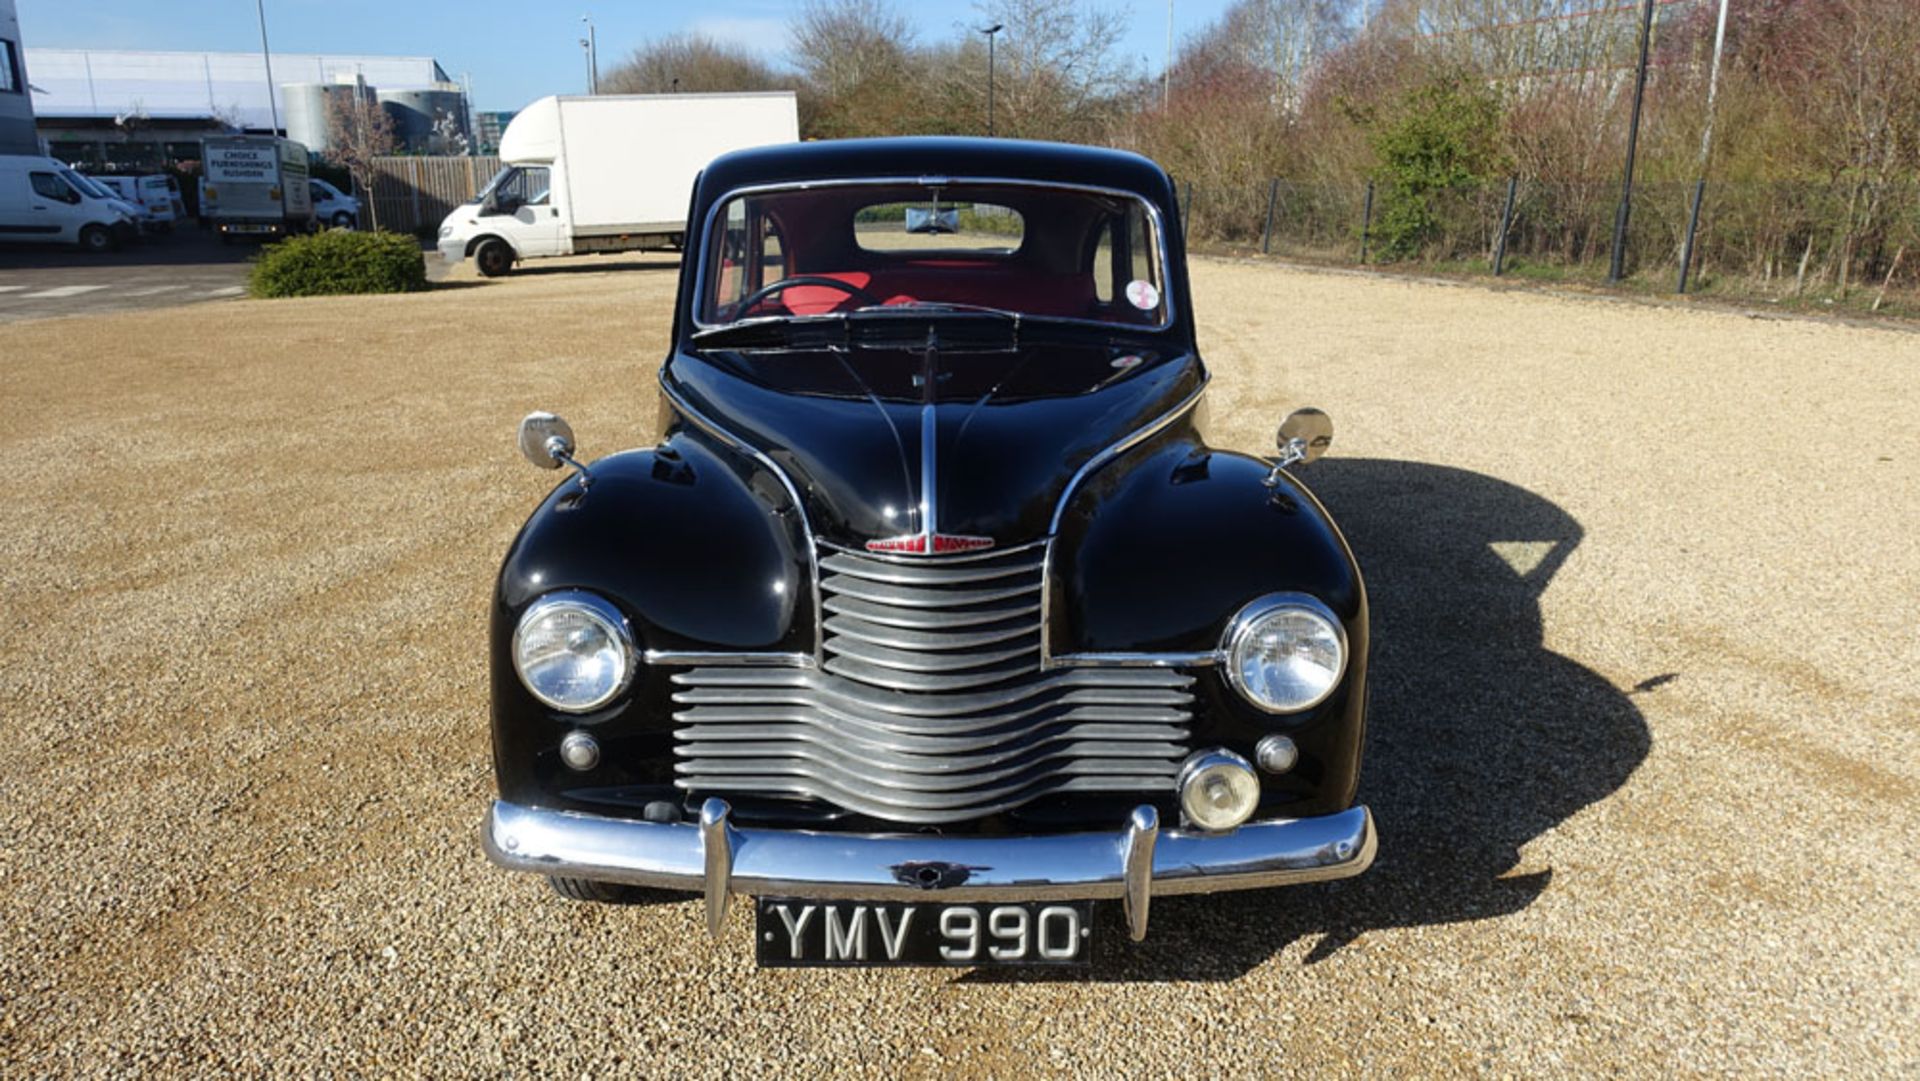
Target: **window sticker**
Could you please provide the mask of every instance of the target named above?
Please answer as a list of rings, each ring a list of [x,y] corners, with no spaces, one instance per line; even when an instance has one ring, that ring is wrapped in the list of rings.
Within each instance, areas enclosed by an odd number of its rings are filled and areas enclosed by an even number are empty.
[[[1128,300],[1135,308],[1144,311],[1151,311],[1159,305],[1160,295],[1156,285],[1143,279],[1136,279],[1128,283],[1125,292]]]

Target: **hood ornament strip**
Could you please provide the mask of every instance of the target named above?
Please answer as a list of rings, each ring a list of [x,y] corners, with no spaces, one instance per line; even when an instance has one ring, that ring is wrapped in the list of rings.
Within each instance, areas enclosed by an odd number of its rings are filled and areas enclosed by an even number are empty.
[[[936,329],[930,326],[924,353],[921,376],[923,403],[921,417],[920,477],[918,514],[919,532],[869,541],[864,545],[868,552],[913,555],[945,555],[983,550],[994,547],[996,541],[986,536],[944,534],[939,532],[937,522],[937,451],[938,417],[936,399],[936,384],[938,376],[938,342]]]

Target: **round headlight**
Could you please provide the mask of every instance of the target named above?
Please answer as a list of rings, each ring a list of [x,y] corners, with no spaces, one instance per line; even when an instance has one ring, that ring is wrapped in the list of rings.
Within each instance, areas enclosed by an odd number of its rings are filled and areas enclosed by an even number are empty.
[[[1346,641],[1344,629],[1337,616],[1320,601],[1304,594],[1273,594],[1250,603],[1230,622],[1225,643],[1227,675],[1234,688],[1251,703],[1269,713],[1292,713],[1306,710],[1324,701],[1339,684],[1346,667]]]
[[[635,653],[625,617],[609,602],[591,593],[564,590],[539,599],[522,614],[513,639],[514,666],[526,688],[539,700],[553,709],[578,713],[589,712],[608,703],[626,689],[633,675]]]

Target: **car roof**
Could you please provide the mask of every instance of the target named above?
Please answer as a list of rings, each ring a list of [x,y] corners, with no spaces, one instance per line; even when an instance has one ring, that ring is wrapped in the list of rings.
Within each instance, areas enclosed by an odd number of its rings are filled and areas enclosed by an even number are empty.
[[[735,188],[816,180],[927,176],[982,177],[1083,184],[1133,191],[1171,207],[1171,184],[1160,166],[1144,156],[1122,150],[1040,141],[941,136],[835,140],[775,145],[732,152],[715,159],[701,177],[699,200],[703,205]]]

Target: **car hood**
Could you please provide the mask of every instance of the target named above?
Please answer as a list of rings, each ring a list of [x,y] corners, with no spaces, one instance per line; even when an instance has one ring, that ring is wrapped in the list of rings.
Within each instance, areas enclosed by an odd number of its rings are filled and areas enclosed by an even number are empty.
[[[1206,379],[1203,367],[1191,352],[1164,353],[1137,343],[1030,343],[1012,347],[865,347],[756,352],[680,352],[662,374],[663,386],[718,436],[751,448],[778,464],[802,495],[811,528],[824,541],[858,549],[872,542],[928,535],[989,539],[1001,549],[1047,536],[1055,508],[1080,469],[1108,448],[1152,425],[1191,399]]]

